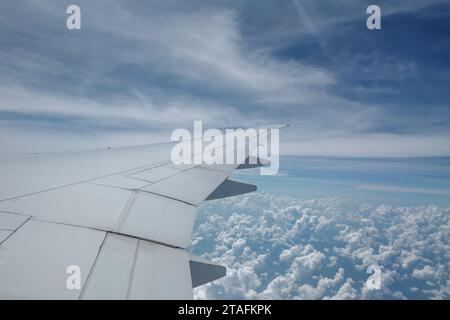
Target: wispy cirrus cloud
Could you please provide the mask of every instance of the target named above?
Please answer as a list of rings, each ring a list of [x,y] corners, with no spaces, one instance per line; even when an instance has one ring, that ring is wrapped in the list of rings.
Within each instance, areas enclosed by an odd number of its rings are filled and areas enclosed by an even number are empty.
[[[412,57],[405,58],[392,52],[387,58],[371,41],[379,36],[365,34],[369,52],[347,45],[356,52],[347,52],[346,45],[336,44],[363,32],[365,27],[359,21],[366,13],[359,14],[365,5],[347,1],[334,2],[324,7],[309,1],[279,4],[270,3],[260,6],[251,1],[240,3],[192,1],[175,3],[157,1],[127,4],[117,1],[79,2],[82,9],[82,30],[74,32],[65,29],[65,2],[48,0],[40,3],[25,1],[19,5],[12,2],[5,3],[0,15],[2,44],[0,48],[0,116],[3,125],[32,131],[38,126],[40,134],[46,127],[50,131],[64,127],[63,133],[72,131],[91,135],[144,134],[150,130],[162,132],[181,126],[188,126],[193,120],[202,119],[210,126],[229,126],[266,124],[270,122],[290,122],[292,127],[283,134],[292,153],[303,154],[367,155],[366,145],[376,146],[378,155],[435,155],[450,154],[448,144],[443,142],[450,136],[444,119],[449,110],[443,101],[424,107],[412,106],[398,98],[384,100],[385,93],[401,91],[405,82],[423,79],[423,66]],[[427,4],[415,1],[409,5],[394,2],[382,6],[386,17],[409,13],[441,3],[437,0]],[[345,146],[345,152],[335,151],[336,141]],[[432,147],[421,149],[423,140]],[[382,91],[383,99],[372,95]],[[404,152],[404,140],[411,141]],[[315,41],[320,43],[320,50],[316,50]],[[393,78],[397,83],[387,85]],[[59,145],[70,144],[67,139]]]

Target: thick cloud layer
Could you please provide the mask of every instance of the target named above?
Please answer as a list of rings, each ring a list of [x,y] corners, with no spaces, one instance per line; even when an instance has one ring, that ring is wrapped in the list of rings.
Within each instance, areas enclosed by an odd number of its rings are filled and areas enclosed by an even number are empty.
[[[341,198],[303,200],[273,196],[267,193],[256,193],[235,198],[209,202],[200,210],[193,243],[192,251],[227,267],[229,272],[226,277],[196,289],[195,296],[199,299],[242,299],[246,298],[265,299],[398,299],[416,298],[448,299],[450,295],[450,282],[449,278],[450,256],[449,238],[450,234],[449,208],[441,208],[436,206],[396,207],[388,205],[372,206]],[[365,271],[369,265],[381,266],[381,288],[377,290],[369,289],[365,283],[370,275]]]

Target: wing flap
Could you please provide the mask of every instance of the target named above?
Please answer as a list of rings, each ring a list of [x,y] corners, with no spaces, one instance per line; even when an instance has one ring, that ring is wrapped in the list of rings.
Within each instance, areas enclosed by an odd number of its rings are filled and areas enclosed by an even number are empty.
[[[4,212],[0,212],[0,230],[5,230],[14,231],[20,227],[20,225],[24,223],[29,217],[24,215],[10,213]]]
[[[104,232],[64,225],[39,221],[30,219],[26,222],[1,245],[0,258],[0,299],[77,299],[81,290],[70,290],[66,285],[67,275],[67,268],[72,265],[79,266],[81,271],[81,285],[83,285],[94,262],[105,236]]]
[[[165,196],[183,201],[196,206],[200,205],[216,187],[222,183],[229,175],[229,173],[222,171],[209,169],[200,166],[184,171],[179,174],[172,176],[143,188],[143,190]]]
[[[181,172],[182,170],[172,167],[165,165],[166,166],[155,167],[157,168],[148,169],[136,172],[129,175],[129,177],[140,180],[145,181],[149,183],[153,183],[164,179],[173,175],[175,175]]]
[[[0,244],[8,238],[13,232],[14,231],[6,230],[0,230]],[[2,263],[1,261],[0,263]]]
[[[134,191],[130,199],[129,208],[125,210],[121,218],[114,228],[114,232],[146,239],[176,247],[185,248],[189,246],[191,241],[191,234],[195,222],[197,207],[176,200],[142,191]]]
[[[108,234],[93,268],[91,274],[84,287],[80,299],[126,299],[128,295],[137,248],[138,239],[112,234]]]
[[[108,234],[100,253],[82,293],[81,298],[86,300],[93,299],[192,299],[192,287],[189,266],[189,255],[185,250],[172,248],[147,241],[114,234]]]
[[[176,300],[183,299],[193,299],[192,284],[189,263],[189,254],[183,249],[172,248],[146,241],[139,241],[133,276],[131,281],[129,299],[172,299]]]

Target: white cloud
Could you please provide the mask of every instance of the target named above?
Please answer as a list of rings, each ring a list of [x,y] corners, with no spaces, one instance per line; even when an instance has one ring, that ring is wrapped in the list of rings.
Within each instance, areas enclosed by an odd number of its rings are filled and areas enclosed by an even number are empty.
[[[412,276],[417,279],[424,280],[432,280],[436,278],[437,278],[437,274],[436,270],[432,267],[428,265],[427,265],[420,269],[414,269],[412,273]]]
[[[298,292],[298,298],[310,300],[324,298],[324,299],[329,298],[325,295],[332,289],[336,287],[339,283],[343,281],[344,277],[344,269],[340,267],[338,271],[333,278],[326,278],[320,277],[320,279],[317,283],[317,288],[306,284],[299,287]],[[338,294],[342,288],[342,286],[338,291]]]
[[[275,196],[265,193],[255,193],[206,203],[200,211],[194,236],[193,251],[217,262],[226,265],[229,271],[229,276],[196,289],[195,293],[197,298],[241,298],[274,299],[363,299],[448,298],[448,285],[450,253],[449,239],[450,225],[448,219],[450,208],[442,208],[435,206],[399,207],[388,205],[373,206],[339,198],[331,198],[304,200]],[[379,265],[382,270],[380,290],[369,290],[364,283],[370,275],[366,273],[366,268],[373,264]]]
[[[333,300],[353,300],[357,298],[358,296],[357,291],[352,287],[353,283],[352,279],[348,279],[344,284],[333,297],[330,298]]]

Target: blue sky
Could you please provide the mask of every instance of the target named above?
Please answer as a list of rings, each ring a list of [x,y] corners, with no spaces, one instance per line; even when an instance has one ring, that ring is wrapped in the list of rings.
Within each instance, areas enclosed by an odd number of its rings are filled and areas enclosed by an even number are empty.
[[[280,173],[276,176],[261,176],[255,171],[238,171],[235,175],[236,179],[257,185],[259,190],[280,196],[288,196],[304,200],[314,198],[341,197],[345,199],[375,205],[387,203],[398,206],[438,205],[444,207],[450,207],[450,158],[406,158],[384,159],[328,157],[295,157],[282,157],[280,161]]]
[[[208,127],[248,126],[287,121],[292,126],[283,133],[283,153],[299,155],[391,157],[446,156],[450,154],[449,97],[450,63],[449,24],[450,6],[447,1],[378,1],[382,11],[382,30],[370,31],[365,27],[367,1],[204,1],[76,1],[82,11],[82,30],[70,31],[65,28],[65,8],[74,1],[20,1],[3,1],[0,16],[0,119],[2,139],[0,149],[2,153],[74,149],[167,141],[171,130],[180,127],[191,128],[193,120],[202,119]]]
[[[277,179],[252,177],[263,190],[305,197],[337,195],[354,197],[370,201],[387,201],[403,204],[432,203],[448,206],[450,139],[450,38],[450,4],[446,1],[378,1],[382,14],[382,30],[367,30],[366,25],[366,9],[371,1],[130,1],[78,1],[82,14],[82,30],[68,31],[65,25],[66,8],[73,1],[21,1],[3,1],[0,16],[0,153],[42,152],[140,144],[168,141],[172,130],[181,127],[191,129],[194,120],[203,120],[206,127],[254,126],[271,123],[291,123],[281,134],[281,173]],[[375,160],[391,157],[398,160]]]

